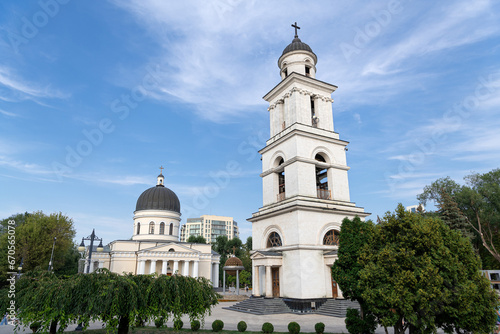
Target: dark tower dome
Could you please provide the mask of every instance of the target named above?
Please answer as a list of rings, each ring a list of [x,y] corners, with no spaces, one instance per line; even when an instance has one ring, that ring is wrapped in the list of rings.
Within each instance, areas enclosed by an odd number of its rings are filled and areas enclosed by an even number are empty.
[[[136,205],[136,211],[145,210],[166,210],[175,212],[180,213],[180,202],[176,194],[171,190],[163,185],[163,176],[161,173],[158,177],[158,184],[154,187],[148,189],[141,194],[138,199]]]
[[[310,52],[314,54],[314,53],[310,47],[310,46],[305,43],[304,43],[297,37],[295,37],[291,43],[284,49],[282,55],[294,51],[302,50],[300,51],[306,51]]]

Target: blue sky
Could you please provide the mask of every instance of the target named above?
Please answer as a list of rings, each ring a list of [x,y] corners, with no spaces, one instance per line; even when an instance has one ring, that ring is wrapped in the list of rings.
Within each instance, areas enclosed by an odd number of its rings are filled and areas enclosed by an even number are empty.
[[[74,219],[78,239],[95,231],[106,242],[131,237],[136,199],[146,189],[154,185],[161,165],[165,166],[165,184],[179,195],[184,219],[205,214],[232,215],[239,223],[243,240],[252,233],[247,219],[262,205],[261,162],[257,152],[269,137],[268,107],[262,97],[280,81],[277,59],[293,38],[293,21],[300,25],[299,37],[318,55],[317,78],[339,86],[333,95],[334,125],[341,138],[350,142],[347,154],[351,200],[373,214],[370,219],[394,209],[398,202],[412,206],[424,186],[441,177],[449,176],[459,181],[470,172],[486,172],[500,166],[500,3],[492,1],[313,1],[281,1],[265,2],[234,0],[196,1],[125,0],[107,1],[44,0],[38,1],[1,1],[0,14],[0,218],[19,212],[41,210],[47,213],[60,211]]]

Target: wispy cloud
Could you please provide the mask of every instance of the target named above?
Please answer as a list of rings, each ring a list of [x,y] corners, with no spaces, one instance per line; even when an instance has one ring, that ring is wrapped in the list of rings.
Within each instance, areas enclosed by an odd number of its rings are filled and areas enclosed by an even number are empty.
[[[403,62],[408,59],[415,60],[423,55],[477,42],[493,35],[498,34],[500,25],[497,16],[491,13],[491,1],[483,0],[474,2],[464,1],[451,3],[447,6],[432,6],[425,15],[426,19],[422,20],[408,35],[403,35],[400,42],[395,43],[373,57],[371,62],[365,65],[362,74],[391,74],[404,69]],[[479,16],[482,21],[480,25],[476,24]],[[466,24],[473,21],[474,25]]]
[[[0,114],[10,117],[18,117],[20,116],[14,113],[10,112],[0,109]]]
[[[47,98],[67,98],[69,94],[65,94],[58,90],[53,88],[49,85],[43,86],[38,85],[23,79],[11,69],[4,66],[0,66],[0,87],[5,88],[0,91],[0,99],[7,101],[11,101],[28,99]]]

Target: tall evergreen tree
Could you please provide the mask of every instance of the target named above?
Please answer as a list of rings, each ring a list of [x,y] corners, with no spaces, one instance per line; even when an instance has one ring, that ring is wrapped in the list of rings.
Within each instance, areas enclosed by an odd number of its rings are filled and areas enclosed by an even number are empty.
[[[451,229],[460,231],[462,235],[470,240],[472,240],[474,236],[471,230],[471,226],[467,219],[463,214],[459,208],[457,204],[453,199],[447,192],[443,190],[441,196],[438,200],[438,209],[439,216]]]

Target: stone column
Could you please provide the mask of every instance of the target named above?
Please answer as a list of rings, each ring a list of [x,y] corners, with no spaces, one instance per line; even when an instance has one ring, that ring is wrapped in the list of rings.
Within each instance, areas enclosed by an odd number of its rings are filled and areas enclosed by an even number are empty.
[[[141,275],[145,273],[145,260],[139,260],[138,270],[138,274],[142,274]]]
[[[253,295],[256,297],[260,297],[260,279],[259,270],[259,266],[255,265],[257,266],[252,267],[254,268],[253,281],[254,282],[253,287]]]
[[[219,265],[216,263],[214,263],[215,279],[215,283],[214,287],[218,288],[219,286]]]
[[[239,295],[239,270],[236,270],[236,294]]]
[[[156,260],[151,260],[150,269],[150,274],[154,274],[156,271]]]
[[[189,276],[189,265],[190,261],[184,261],[183,274],[185,276]]]
[[[223,270],[223,293],[225,293],[225,289],[226,285],[225,282],[226,272],[227,271]]]
[[[197,278],[199,273],[198,274],[199,268],[199,261],[197,260],[194,261],[193,273],[193,277],[196,278]]]
[[[162,269],[161,273],[164,275],[168,274],[167,273],[168,262],[167,260],[163,260],[162,263]]]
[[[266,298],[272,298],[272,281],[271,266],[266,266],[265,283],[266,290],[265,295]]]
[[[173,270],[173,274],[180,274],[178,273],[179,269],[179,262],[178,260],[174,260]]]

